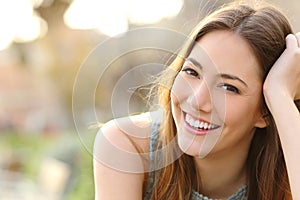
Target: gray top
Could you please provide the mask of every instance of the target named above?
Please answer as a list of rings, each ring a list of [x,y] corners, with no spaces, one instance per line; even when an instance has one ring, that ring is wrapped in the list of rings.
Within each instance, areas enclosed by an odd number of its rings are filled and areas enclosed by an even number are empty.
[[[158,138],[158,135],[160,124],[161,123],[153,122],[151,127],[150,146],[150,150],[149,155],[150,163],[149,182],[147,189],[144,196],[144,200],[148,200],[150,196],[153,187],[154,181],[154,166],[155,162],[154,158],[155,146],[157,142]],[[247,186],[245,185],[238,189],[238,190],[235,194],[231,195],[227,200],[247,200],[246,194],[247,190]],[[192,200],[214,200],[211,198],[209,198],[193,190],[192,196]]]

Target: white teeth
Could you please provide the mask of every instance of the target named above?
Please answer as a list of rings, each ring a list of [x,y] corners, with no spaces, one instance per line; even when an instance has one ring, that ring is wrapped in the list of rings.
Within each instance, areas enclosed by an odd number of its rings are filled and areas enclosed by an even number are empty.
[[[187,113],[185,119],[187,123],[191,126],[195,128],[201,129],[205,129],[208,130],[216,128],[218,126],[211,124],[209,124],[205,122],[201,121],[201,123],[199,120],[195,120],[189,115]]]
[[[199,128],[202,128],[200,129],[204,128],[204,122],[201,122]]]

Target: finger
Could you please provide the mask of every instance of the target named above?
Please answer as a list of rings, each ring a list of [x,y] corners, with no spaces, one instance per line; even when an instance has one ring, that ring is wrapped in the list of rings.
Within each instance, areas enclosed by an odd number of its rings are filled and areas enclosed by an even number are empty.
[[[286,37],[286,47],[287,49],[292,48],[298,48],[298,42],[296,36],[293,34],[288,34]]]
[[[300,47],[300,32],[299,32],[295,34],[298,42],[298,47]]]

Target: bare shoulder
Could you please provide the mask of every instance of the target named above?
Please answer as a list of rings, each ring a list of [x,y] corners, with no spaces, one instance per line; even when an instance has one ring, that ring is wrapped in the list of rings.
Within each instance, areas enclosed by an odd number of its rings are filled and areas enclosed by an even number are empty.
[[[108,122],[102,126],[97,135],[96,142],[102,141],[102,137],[105,137],[107,141],[108,141],[116,147],[132,153],[137,153],[136,147],[143,152],[138,152],[138,153],[147,152],[148,149],[149,137],[151,130],[151,125],[152,121],[151,117],[149,113],[145,113],[137,115],[114,119]],[[97,143],[94,144],[97,145]]]
[[[96,197],[100,199],[142,199],[142,190],[144,179],[144,172],[147,171],[147,164],[142,155],[144,152],[146,155],[149,150],[149,137],[151,133],[151,129],[152,119],[150,113],[146,113],[112,120],[106,123],[99,131],[95,140],[94,149],[94,173],[96,192]]]

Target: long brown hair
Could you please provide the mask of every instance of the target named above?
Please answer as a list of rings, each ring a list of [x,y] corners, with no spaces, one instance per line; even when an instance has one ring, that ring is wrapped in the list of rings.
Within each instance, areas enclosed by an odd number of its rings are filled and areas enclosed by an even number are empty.
[[[255,8],[244,4],[233,4],[222,8],[207,17],[195,28],[190,37],[192,41],[196,41],[204,35],[215,30],[226,30],[236,33],[246,40],[253,50],[261,66],[262,77],[263,81],[276,60],[285,49],[285,38],[292,30],[288,21],[284,15],[275,7],[268,5]],[[269,125],[265,128],[257,129],[254,135],[246,163],[248,173],[247,194],[248,200],[276,200],[291,199],[291,195],[285,162],[278,134],[275,123],[263,99],[263,108],[266,113],[266,119]],[[192,195],[192,190],[201,187],[201,182],[194,177],[198,177],[196,168],[192,157],[188,155],[184,154],[177,159],[175,157],[179,147],[175,145],[173,148],[167,148],[163,156],[162,161],[167,163],[171,160],[176,160],[155,172],[155,182],[150,199],[157,199],[161,200],[172,199],[191,199]],[[190,52],[193,46],[193,42],[188,42],[183,48],[183,53],[176,57],[167,70],[163,72],[159,80],[160,86],[158,86],[158,98],[160,106],[164,109],[164,120],[161,125],[160,138],[158,148],[166,147],[175,138],[176,130],[171,111],[170,98],[171,87],[176,76],[183,64],[185,58]],[[297,104],[299,110],[299,102]]]

